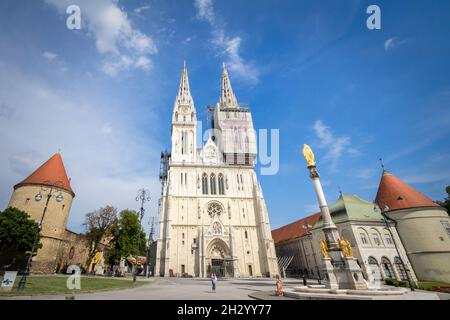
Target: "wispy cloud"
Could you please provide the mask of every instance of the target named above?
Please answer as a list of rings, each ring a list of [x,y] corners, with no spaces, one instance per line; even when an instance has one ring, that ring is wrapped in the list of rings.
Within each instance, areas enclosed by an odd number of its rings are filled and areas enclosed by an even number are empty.
[[[384,47],[385,51],[387,51],[392,48],[396,45],[396,40],[397,38],[395,37],[394,37],[387,39],[384,43]]]
[[[352,145],[350,137],[346,136],[336,136],[329,127],[324,124],[321,120],[317,120],[313,125],[313,129],[319,141],[318,147],[325,150],[326,152],[323,160],[330,163],[330,169],[335,170],[340,159],[343,154],[346,153],[353,155],[359,154],[359,151],[355,148],[350,146]]]
[[[110,76],[114,76],[120,72],[132,69],[140,69],[147,72],[152,64],[146,63],[142,64],[143,59],[150,61],[150,56],[156,54],[158,50],[152,38],[134,27],[127,14],[118,6],[118,2],[114,0],[78,0],[77,3],[82,10],[82,15],[85,22],[82,26],[85,26],[86,32],[94,37],[97,50],[103,57],[101,70]],[[54,6],[63,14],[68,6],[74,3],[72,0],[46,0],[46,2]],[[144,10],[142,6],[141,11]]]
[[[122,116],[129,111],[127,104],[122,104],[118,98],[103,94],[91,87],[83,87],[82,83],[71,86],[70,82],[60,88],[56,88],[44,78],[25,74],[23,71],[0,62],[0,106],[14,105],[14,112],[7,117],[0,117],[0,182],[0,210],[4,208],[11,194],[12,186],[22,180],[61,148],[62,156],[76,195],[70,216],[69,227],[81,231],[80,227],[86,212],[108,204],[114,205],[121,209],[129,207],[133,209],[136,205],[134,198],[137,190],[144,186],[151,189],[152,194],[159,194],[160,185],[152,172],[158,168],[158,159],[151,154],[157,154],[161,147],[158,141],[143,136],[135,127],[136,115]],[[85,94],[81,96],[73,94],[74,86]],[[152,201],[152,213],[156,208],[156,201]],[[121,111],[116,113],[112,109]]]
[[[197,12],[196,16],[198,20],[208,22],[212,28],[212,43],[220,55],[224,57],[226,65],[231,72],[240,79],[252,84],[256,84],[259,80],[260,73],[255,64],[244,59],[241,54],[242,42],[242,38],[238,36],[231,36],[227,35],[225,28],[219,23],[217,21],[212,0],[195,0],[195,7]]]
[[[139,14],[146,10],[150,10],[148,9],[152,8],[148,5],[144,5],[139,7],[138,7],[133,10],[134,13]]]
[[[43,57],[50,61],[52,61],[56,59],[57,58],[57,54],[56,54],[52,52],[46,51],[42,54],[43,56]]]

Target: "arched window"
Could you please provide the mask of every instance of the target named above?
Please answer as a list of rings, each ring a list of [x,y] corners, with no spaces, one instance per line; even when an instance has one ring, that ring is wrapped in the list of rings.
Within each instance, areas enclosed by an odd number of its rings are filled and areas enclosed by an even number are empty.
[[[386,257],[382,257],[381,259],[381,263],[384,271],[387,278],[395,278],[395,275],[393,270],[392,265],[388,258]]]
[[[373,242],[375,246],[381,246],[383,245],[382,240],[380,234],[376,229],[373,228],[371,229],[370,230]]]
[[[202,178],[202,193],[204,194],[208,194],[208,175],[205,173],[203,173]]]
[[[215,195],[216,193],[216,180],[215,175],[213,172],[210,177],[211,190],[211,194]]]
[[[223,174],[220,173],[218,176],[218,183],[219,195],[223,195],[225,194],[224,189],[225,191],[224,186],[224,179]]]
[[[394,264],[396,269],[400,276],[402,280],[407,280],[407,275],[406,270],[400,258],[399,257],[395,257],[394,260]]]
[[[178,112],[175,112],[175,121],[178,121]]]
[[[192,111],[191,116],[191,122],[195,121],[194,120],[194,114]]]
[[[245,239],[248,239],[248,233],[249,232],[245,231]]]

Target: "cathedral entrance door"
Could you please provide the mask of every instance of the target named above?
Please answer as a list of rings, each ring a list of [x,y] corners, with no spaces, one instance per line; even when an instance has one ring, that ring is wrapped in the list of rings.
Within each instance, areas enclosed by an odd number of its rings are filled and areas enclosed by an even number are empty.
[[[220,259],[212,259],[211,263],[212,269],[211,267],[211,272],[214,272],[218,278],[220,277],[224,277],[225,275],[225,271],[224,260]]]

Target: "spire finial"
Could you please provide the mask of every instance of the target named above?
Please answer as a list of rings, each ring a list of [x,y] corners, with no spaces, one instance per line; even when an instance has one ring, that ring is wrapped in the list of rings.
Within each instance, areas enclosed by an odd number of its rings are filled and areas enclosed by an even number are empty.
[[[383,159],[381,158],[379,158],[379,160],[381,167],[384,172],[385,169],[385,165],[384,167]]]
[[[177,102],[180,104],[191,104],[192,102],[192,98],[190,92],[188,76],[186,64],[186,63],[185,59],[183,62],[183,66],[181,78],[180,83],[179,90],[177,98]]]
[[[220,100],[220,104],[222,107],[231,108],[238,108],[238,103],[232,89],[231,84],[226,67],[224,62],[223,61],[222,68],[223,66],[222,73],[222,94]]]
[[[340,186],[338,186],[339,193],[342,198],[343,194]]]

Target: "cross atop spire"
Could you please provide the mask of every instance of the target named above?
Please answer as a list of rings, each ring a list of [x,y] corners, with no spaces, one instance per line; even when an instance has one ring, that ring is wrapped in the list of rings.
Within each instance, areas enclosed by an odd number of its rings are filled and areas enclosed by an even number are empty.
[[[184,105],[188,104],[192,104],[192,98],[190,92],[188,76],[186,64],[186,61],[184,61],[183,66],[183,68],[180,82],[179,91],[176,99],[178,104],[182,104]]]
[[[238,103],[236,98],[233,92],[229,78],[227,70],[225,66],[225,63],[223,63],[222,68],[222,92],[220,100],[220,105],[223,107],[234,108],[238,108]]]

